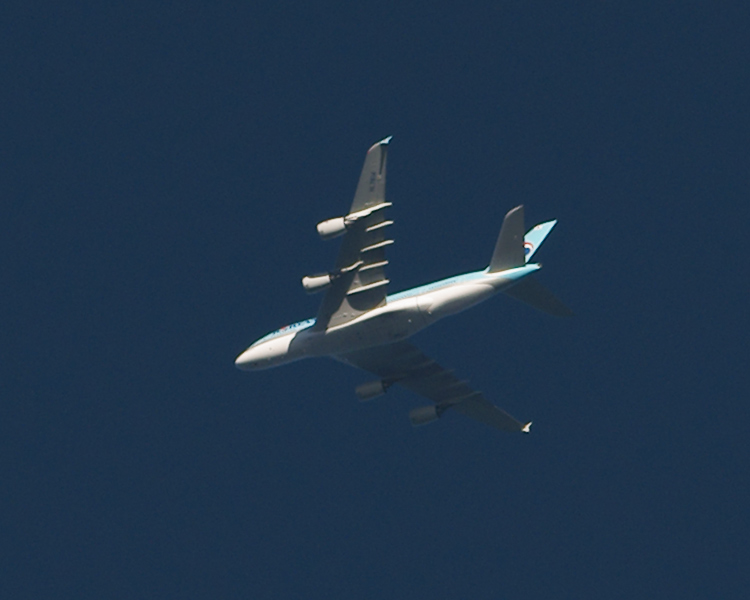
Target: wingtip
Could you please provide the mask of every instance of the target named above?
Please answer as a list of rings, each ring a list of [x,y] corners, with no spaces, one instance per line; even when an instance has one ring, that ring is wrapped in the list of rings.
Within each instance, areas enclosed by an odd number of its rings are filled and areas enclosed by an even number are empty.
[[[389,144],[393,136],[387,136],[387,137],[380,141],[379,144],[381,145],[385,145]]]
[[[525,433],[530,433],[530,428],[532,424],[532,422],[529,422],[523,426],[521,431]]]
[[[370,150],[372,150],[381,146],[388,145],[390,142],[393,136],[389,136],[385,138],[376,143],[371,146]]]

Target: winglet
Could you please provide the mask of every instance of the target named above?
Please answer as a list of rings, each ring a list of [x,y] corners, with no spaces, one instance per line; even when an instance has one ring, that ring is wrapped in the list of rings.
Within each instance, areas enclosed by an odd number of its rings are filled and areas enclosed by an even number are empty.
[[[526,433],[530,433],[530,428],[532,424],[532,422],[529,422],[523,426],[521,430],[522,432]]]
[[[389,136],[372,145],[368,151],[368,152],[379,146],[385,145],[389,144],[393,136]]]

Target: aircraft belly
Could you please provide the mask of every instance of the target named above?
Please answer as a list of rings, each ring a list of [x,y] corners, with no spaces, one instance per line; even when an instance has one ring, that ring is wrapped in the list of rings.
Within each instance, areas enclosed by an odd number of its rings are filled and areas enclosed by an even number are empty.
[[[495,294],[497,290],[488,283],[473,283],[467,284],[454,285],[425,294],[421,295],[418,302],[420,311],[424,313],[427,318],[433,321],[462,311],[483,301]]]
[[[402,300],[382,308],[373,310],[372,314],[325,332],[320,332],[311,337],[308,346],[308,353],[320,355],[344,353],[368,347],[392,343],[409,337],[429,324],[420,310],[416,298]]]

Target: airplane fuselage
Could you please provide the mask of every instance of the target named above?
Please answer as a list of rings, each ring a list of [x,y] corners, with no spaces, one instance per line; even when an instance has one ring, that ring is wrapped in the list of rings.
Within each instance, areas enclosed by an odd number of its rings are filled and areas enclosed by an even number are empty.
[[[486,270],[456,276],[388,296],[384,305],[371,310],[341,325],[322,330],[315,328],[315,319],[298,322],[271,333],[256,341],[236,359],[235,364],[242,370],[256,370],[270,368],[309,357],[333,355],[391,343],[405,339],[443,318],[471,307],[506,289],[540,268],[539,264],[531,263],[524,266],[493,273]]]

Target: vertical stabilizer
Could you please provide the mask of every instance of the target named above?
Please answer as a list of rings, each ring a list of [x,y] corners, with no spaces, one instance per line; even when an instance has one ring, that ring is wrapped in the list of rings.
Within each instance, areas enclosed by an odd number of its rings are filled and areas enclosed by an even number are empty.
[[[524,246],[524,209],[522,204],[506,213],[500,233],[498,237],[488,272],[493,273],[526,265]]]
[[[525,234],[524,245],[526,261],[528,262],[554,227],[558,221],[554,220],[537,225]]]

